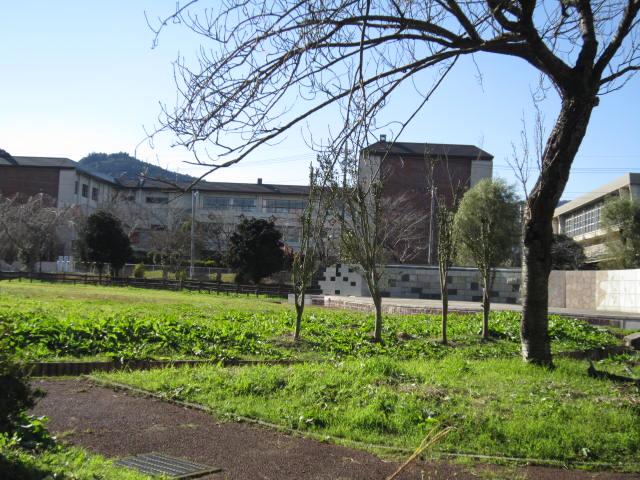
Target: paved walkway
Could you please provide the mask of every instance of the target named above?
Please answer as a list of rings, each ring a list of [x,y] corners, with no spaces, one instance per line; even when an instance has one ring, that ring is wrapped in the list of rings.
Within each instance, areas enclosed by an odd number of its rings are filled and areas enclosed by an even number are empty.
[[[609,324],[627,329],[640,329],[640,313],[619,312],[575,309],[569,308],[550,308],[549,313],[571,317],[584,318],[596,324]],[[437,313],[441,312],[441,302],[437,300],[398,298],[383,298],[383,310],[388,313],[406,314],[430,312]],[[370,297],[336,296],[329,295],[323,296],[312,296],[312,302],[317,305],[323,305],[328,307],[343,308],[368,311],[373,310],[373,304]],[[481,303],[464,301],[449,301],[449,312],[478,312],[482,311]],[[492,303],[491,308],[497,311],[522,311],[522,305],[510,304]]]
[[[372,454],[335,445],[287,435],[265,428],[239,423],[221,423],[205,412],[189,409],[159,400],[131,395],[95,385],[80,379],[50,380],[34,380],[34,385],[48,393],[33,410],[35,414],[49,416],[50,428],[64,440],[109,457],[122,457],[142,453],[157,452],[221,468],[222,472],[201,477],[208,479],[338,480],[342,479],[383,480],[398,467],[398,463],[384,461]],[[504,479],[569,480],[588,479],[611,480],[639,480],[639,475],[606,472],[595,473],[542,467],[507,468],[496,466],[463,466],[445,462],[431,463],[420,462],[401,474],[397,479],[412,480],[476,480],[480,478]]]

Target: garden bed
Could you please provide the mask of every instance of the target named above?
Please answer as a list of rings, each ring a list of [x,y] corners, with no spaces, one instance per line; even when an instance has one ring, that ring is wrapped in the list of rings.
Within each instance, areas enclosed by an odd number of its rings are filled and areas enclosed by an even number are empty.
[[[126,288],[0,282],[0,320],[11,328],[11,347],[27,362],[85,361],[104,360],[123,362],[129,360],[195,360],[224,361],[230,359],[259,360],[316,360],[385,355],[401,359],[424,358],[441,358],[462,350],[468,358],[515,357],[519,355],[519,314],[512,312],[493,312],[490,323],[492,340],[487,342],[480,339],[481,314],[451,315],[449,321],[450,347],[439,343],[440,320],[438,315],[390,315],[385,318],[382,344],[372,343],[373,317],[369,314],[309,307],[303,321],[301,342],[293,342],[291,335],[295,317],[292,307],[263,299],[217,298],[206,294],[154,291]],[[605,329],[592,326],[583,321],[550,316],[550,332],[554,353],[599,350],[619,345],[619,338]]]

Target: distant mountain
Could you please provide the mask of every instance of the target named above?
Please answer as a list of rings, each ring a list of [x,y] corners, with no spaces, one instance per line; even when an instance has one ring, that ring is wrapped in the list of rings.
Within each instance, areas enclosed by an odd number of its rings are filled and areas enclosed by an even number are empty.
[[[182,182],[192,182],[195,178],[191,176],[177,173],[140,160],[123,152],[110,154],[102,153],[91,153],[79,161],[82,166],[95,171],[107,174],[115,178],[125,178],[133,180],[138,180],[139,174],[144,173],[147,177]]]

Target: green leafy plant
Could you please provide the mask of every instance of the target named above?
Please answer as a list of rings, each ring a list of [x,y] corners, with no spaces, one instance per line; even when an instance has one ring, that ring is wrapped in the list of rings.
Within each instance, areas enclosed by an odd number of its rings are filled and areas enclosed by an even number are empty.
[[[138,263],[140,264],[136,264],[134,268],[133,273],[134,278],[138,279],[142,279],[145,278],[145,267],[143,263]]]

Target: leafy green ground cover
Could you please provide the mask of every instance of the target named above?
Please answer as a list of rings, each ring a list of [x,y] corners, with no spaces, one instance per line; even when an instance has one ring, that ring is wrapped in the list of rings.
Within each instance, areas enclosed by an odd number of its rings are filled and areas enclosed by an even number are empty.
[[[638,471],[639,467],[637,453],[640,449],[640,397],[636,387],[588,377],[586,361],[557,359],[557,368],[551,371],[527,366],[517,358],[469,359],[461,352],[441,359],[429,360],[396,360],[380,357],[328,363],[226,368],[213,366],[104,374],[98,374],[99,378],[127,384],[175,398],[208,406],[222,418],[238,415],[264,420],[287,427],[371,444],[415,449],[430,428],[452,426],[456,428],[438,446],[439,451],[557,460],[568,462],[601,462],[616,464],[618,468]]]
[[[109,461],[97,455],[91,454],[77,448],[61,446],[42,451],[31,451],[11,445],[0,439],[0,473],[7,479],[34,480],[46,480],[50,479],[67,480],[150,480],[150,477],[128,469],[116,467]]]
[[[243,358],[279,359],[283,358],[324,359],[386,355],[401,359],[424,358],[441,358],[462,349],[468,358],[488,358],[517,356],[519,352],[519,315],[511,312],[494,312],[490,320],[494,341],[482,342],[479,338],[481,315],[450,315],[449,334],[453,347],[443,347],[438,340],[440,324],[438,315],[386,316],[382,344],[371,343],[370,336],[373,325],[373,316],[360,313],[309,308],[303,326],[303,342],[294,345],[290,335],[294,320],[292,308],[265,298],[222,296],[203,293],[173,292],[114,287],[78,286],[0,281],[0,321],[10,325],[12,346],[24,359],[115,358],[139,359],[152,358],[201,358],[206,359]],[[554,352],[592,349],[615,344],[619,341],[612,333],[580,321],[554,316],[549,320]]]

